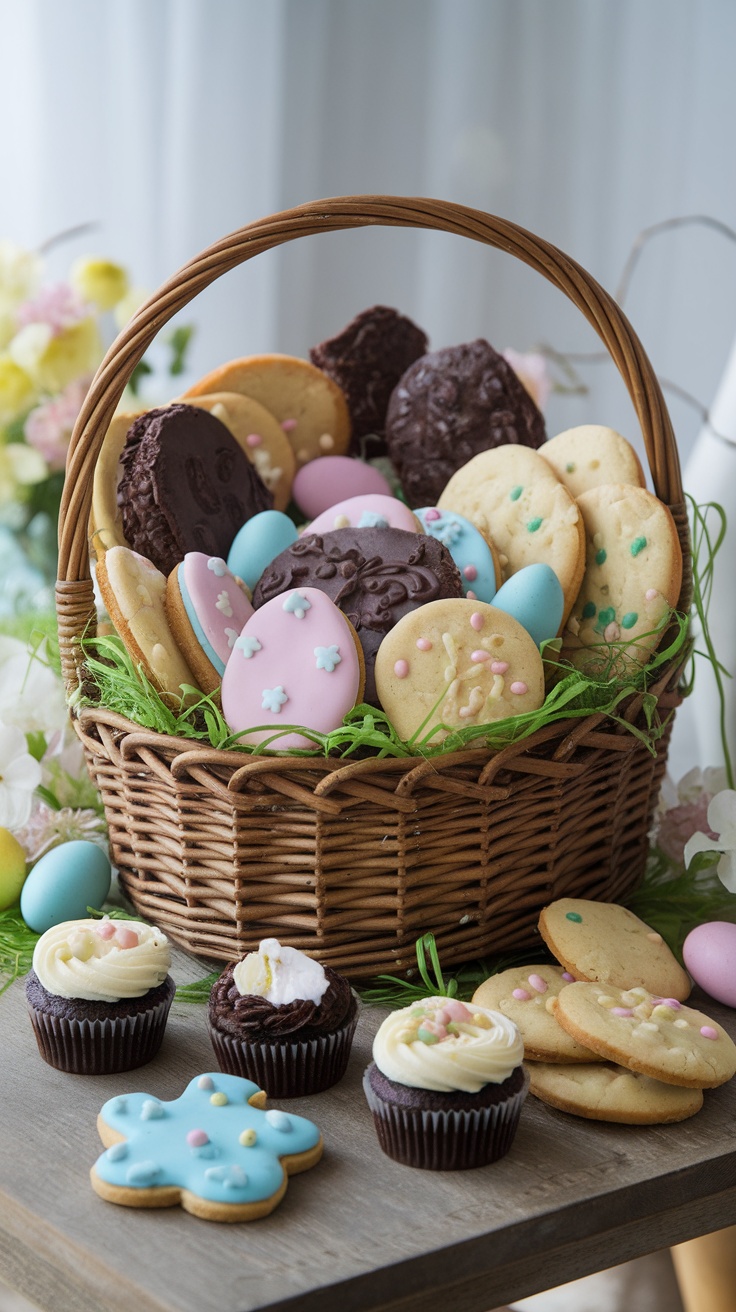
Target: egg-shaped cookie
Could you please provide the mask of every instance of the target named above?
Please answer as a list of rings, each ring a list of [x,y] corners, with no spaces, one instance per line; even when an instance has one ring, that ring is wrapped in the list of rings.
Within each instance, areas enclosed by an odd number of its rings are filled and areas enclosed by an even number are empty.
[[[423,527],[417,515],[408,509],[405,503],[396,497],[378,492],[352,496],[333,504],[318,516],[303,530],[303,534],[321,534],[348,527],[359,528],[394,528],[415,533],[423,533]]]
[[[544,700],[544,672],[539,650],[530,635],[509,614],[476,600],[459,598],[433,601],[405,615],[383,639],[376,655],[375,676],[378,699],[403,740],[440,741],[455,729],[486,724],[540,708]]]
[[[222,558],[209,556],[201,552],[189,552],[172,572],[167,581],[165,600],[167,617],[176,642],[195,674],[199,686],[208,694],[220,686],[228,658],[236,640],[253,611],[253,607],[243,588]]]
[[[181,685],[197,686],[196,678],[180,650],[170,627],[165,608],[166,578],[147,558],[124,546],[113,546],[103,553],[97,564],[97,578],[102,598],[114,627],[135,665],[141,665],[152,684],[161,692],[178,698],[181,694]]]
[[[621,483],[644,487],[646,482],[642,465],[632,445],[617,431],[603,425],[585,424],[566,430],[549,439],[539,449],[539,454],[548,463],[576,500],[584,492],[601,484]]]
[[[98,559],[110,546],[128,546],[124,535],[121,510],[117,498],[117,490],[121,472],[120,459],[130,426],[145,412],[141,409],[133,411],[120,411],[114,415],[105,434],[94,472],[89,534],[91,548]]]
[[[256,469],[268,490],[272,493],[274,508],[283,512],[289,503],[296,464],[292,447],[278,420],[266,407],[252,398],[236,392],[217,392],[188,398],[189,403],[209,411],[227,427]]]
[[[456,512],[443,511],[436,507],[422,507],[414,512],[425,532],[443,543],[448,549],[460,571],[464,595],[487,602],[493,601],[501,580],[501,567],[494,544],[468,519]]]

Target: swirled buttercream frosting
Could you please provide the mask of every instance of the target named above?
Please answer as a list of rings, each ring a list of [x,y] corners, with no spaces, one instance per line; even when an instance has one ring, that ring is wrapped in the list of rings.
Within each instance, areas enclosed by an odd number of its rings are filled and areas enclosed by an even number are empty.
[[[294,948],[282,945],[273,937],[261,941],[257,952],[250,953],[233,967],[233,978],[236,988],[241,995],[259,996],[276,1006],[283,1006],[299,1000],[310,1001],[318,1007],[328,987],[327,977],[321,964]]]
[[[354,1015],[357,1005],[347,980],[329,967],[325,968],[325,990],[319,1002],[301,998],[278,1005],[257,994],[242,994],[235,979],[236,966],[229,965],[212,987],[209,1006],[210,1021],[220,1032],[248,1042],[279,1042],[292,1039],[301,1041],[335,1032]]]
[[[498,1012],[465,1004],[456,999],[435,996],[394,1012],[383,1021],[375,1037],[372,1058],[384,1076],[397,1084],[444,1093],[458,1092],[477,1093],[486,1085],[504,1082],[523,1061],[523,1042],[514,1023]]]
[[[104,918],[63,922],[47,930],[37,942],[33,957],[33,970],[47,993],[66,998],[108,1002],[140,997],[164,981],[171,965],[169,941],[160,930],[142,922]]]

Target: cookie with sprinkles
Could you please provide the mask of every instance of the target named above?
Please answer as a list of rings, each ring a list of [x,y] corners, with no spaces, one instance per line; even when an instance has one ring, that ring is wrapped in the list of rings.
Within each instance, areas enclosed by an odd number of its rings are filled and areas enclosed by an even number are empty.
[[[582,669],[604,669],[624,663],[646,664],[661,639],[662,627],[671,608],[678,603],[682,578],[682,553],[675,522],[668,508],[646,488],[608,483],[582,493],[577,502],[585,526],[586,564],[583,582],[563,634],[563,657]]]
[[[552,1013],[552,1001],[567,984],[574,981],[574,976],[559,966],[544,964],[518,966],[496,973],[483,982],[476,990],[472,999],[472,1004],[500,1012],[516,1024],[524,1043],[525,1058],[529,1061],[551,1063],[590,1063],[599,1060],[591,1050],[576,1042],[558,1023]]]
[[[603,1058],[668,1084],[698,1089],[717,1087],[736,1075],[736,1046],[723,1028],[708,1016],[669,997],[659,996],[640,986],[623,989],[578,980],[566,986],[554,1001],[554,1015],[565,1030],[579,1042],[591,1048]]]
[[[613,1063],[599,1061],[594,1064],[565,1065],[537,1062],[530,1066],[530,1093],[555,1109],[587,1119],[626,1124],[663,1124],[681,1121],[697,1113],[703,1105],[703,1090],[667,1084]]]
[[[662,936],[627,908],[614,903],[562,897],[546,906],[540,914],[538,926],[543,939],[557,960],[576,979],[627,987],[631,985],[641,985],[654,992],[683,1001],[689,996],[691,985],[689,975],[679,964]]]
[[[581,585],[585,563],[585,540],[582,516],[572,496],[538,452],[523,446],[505,445],[480,453],[455,473],[447,484],[437,502],[438,509],[463,515],[493,542],[498,552],[504,581],[528,564],[543,563],[551,567],[559,580],[564,596],[563,622],[570,612]]]
[[[605,426],[589,424],[568,429],[551,438],[539,449],[539,453],[548,463],[575,498],[591,488],[604,484],[618,483],[644,487],[646,482],[642,465],[631,443],[615,430]]]
[[[448,549],[460,572],[464,596],[491,603],[501,583],[501,568],[497,550],[494,545],[474,524],[458,513],[445,512],[436,507],[422,507],[414,512],[424,531],[444,544]]]
[[[223,365],[203,377],[183,394],[187,400],[223,391],[240,393],[258,402],[275,416],[293,448],[297,469],[318,456],[346,454],[350,442],[351,428],[348,406],[341,388],[322,370],[301,358],[274,353],[244,357]]]
[[[241,584],[221,558],[209,556],[202,552],[189,552],[169,576],[166,587],[165,606],[170,627],[178,647],[185,657],[196,677],[198,687],[209,694],[219,688],[229,655],[247,620],[253,613],[253,607]]]
[[[419,733],[422,740],[440,742],[454,729],[485,724],[539,708],[544,701],[544,672],[539,650],[527,631],[511,616],[493,606],[466,598],[434,600],[405,615],[383,638],[376,657],[375,678],[379,701],[404,741]]]

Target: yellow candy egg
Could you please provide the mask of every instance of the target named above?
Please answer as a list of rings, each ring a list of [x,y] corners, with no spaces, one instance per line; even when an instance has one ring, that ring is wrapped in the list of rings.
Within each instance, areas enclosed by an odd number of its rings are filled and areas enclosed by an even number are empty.
[[[26,878],[27,868],[25,854],[19,842],[6,828],[0,827],[0,910],[4,910],[16,904],[19,900],[21,889]]]

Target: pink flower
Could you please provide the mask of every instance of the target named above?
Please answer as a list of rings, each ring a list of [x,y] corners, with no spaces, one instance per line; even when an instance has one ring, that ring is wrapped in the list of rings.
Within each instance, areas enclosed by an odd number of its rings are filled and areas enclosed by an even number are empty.
[[[675,789],[671,780],[665,779],[659,811],[659,825],[655,840],[663,853],[672,861],[679,865],[683,865],[685,845],[697,830],[715,840],[717,836],[708,825],[708,809],[714,795],[725,787],[725,771],[710,768],[702,772],[696,768],[687,773],[680,781]]]
[[[511,367],[540,410],[543,411],[549,399],[553,386],[545,356],[540,353],[521,353],[509,348],[502,352],[504,358]]]
[[[75,290],[67,283],[55,283],[41,289],[35,297],[22,303],[16,311],[16,321],[19,328],[35,323],[45,323],[50,327],[53,335],[58,334],[94,313],[94,308],[89,306]]]
[[[26,420],[24,431],[26,441],[42,455],[51,469],[64,469],[68,445],[75,422],[80,410],[89,385],[89,378],[81,378],[71,382],[60,395],[34,409]]]

